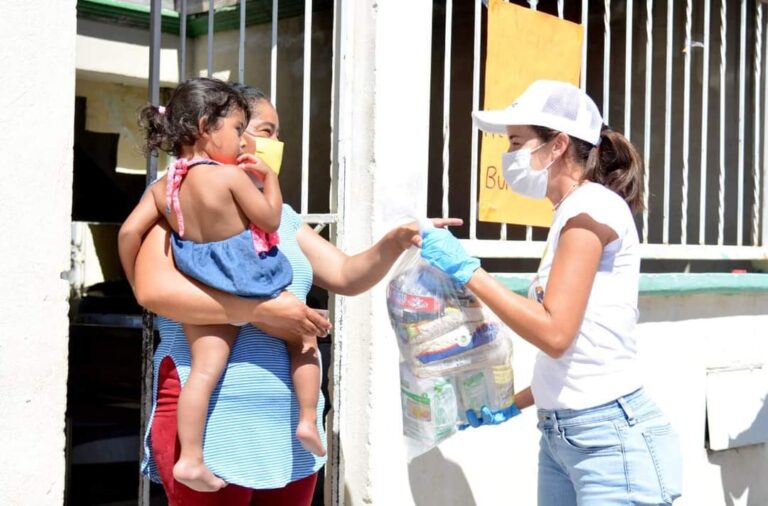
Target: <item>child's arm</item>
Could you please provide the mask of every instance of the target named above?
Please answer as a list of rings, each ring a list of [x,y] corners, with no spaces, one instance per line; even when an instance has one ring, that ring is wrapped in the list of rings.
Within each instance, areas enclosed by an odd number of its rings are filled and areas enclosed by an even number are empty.
[[[119,256],[125,273],[130,285],[134,287],[135,262],[144,236],[158,219],[162,217],[157,205],[153,191],[154,187],[148,187],[138,204],[127,218],[119,230],[118,241]]]
[[[251,155],[242,155],[238,160],[240,170],[231,171],[230,189],[237,203],[251,222],[262,230],[269,233],[276,232],[280,224],[283,200],[277,176],[267,165]],[[263,194],[253,182],[248,175],[249,171],[263,181]]]

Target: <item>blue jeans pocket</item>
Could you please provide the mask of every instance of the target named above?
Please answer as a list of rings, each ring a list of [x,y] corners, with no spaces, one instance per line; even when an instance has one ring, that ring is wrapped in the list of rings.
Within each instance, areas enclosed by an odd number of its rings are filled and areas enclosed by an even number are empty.
[[[590,454],[594,453],[605,452],[620,451],[621,447],[621,441],[616,426],[610,421],[605,422],[561,427],[561,437],[564,444],[568,447],[580,453]]]
[[[678,436],[669,424],[660,426],[651,427],[643,431],[643,436],[652,460],[658,480],[662,498],[666,504],[670,504],[682,494],[682,466],[680,445]]]

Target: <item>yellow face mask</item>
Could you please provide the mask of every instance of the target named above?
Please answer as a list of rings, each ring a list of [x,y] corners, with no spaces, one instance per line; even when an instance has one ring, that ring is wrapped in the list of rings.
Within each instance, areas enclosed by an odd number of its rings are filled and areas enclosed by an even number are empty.
[[[255,137],[255,155],[266,163],[278,175],[280,171],[283,153],[284,143],[278,140],[262,137]]]

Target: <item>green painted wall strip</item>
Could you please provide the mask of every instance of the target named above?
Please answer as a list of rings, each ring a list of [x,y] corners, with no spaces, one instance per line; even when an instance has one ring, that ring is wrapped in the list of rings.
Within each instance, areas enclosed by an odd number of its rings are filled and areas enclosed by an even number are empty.
[[[663,274],[641,274],[640,283],[640,296],[669,295],[685,295],[705,293],[724,294],[755,293],[768,293],[768,274],[747,273],[741,274],[719,273],[684,274],[680,273],[667,273]],[[495,274],[496,279],[516,293],[526,297],[532,274]]]
[[[88,19],[145,29],[149,29],[149,7],[125,2],[120,0],[78,0],[77,4],[78,18]],[[270,23],[272,19],[272,0],[247,0],[246,5],[246,26]],[[239,29],[240,4],[220,8],[214,13],[214,32]],[[208,30],[208,13],[204,12],[187,16],[187,33],[190,38],[206,35]],[[295,17],[304,14],[304,0],[281,0],[278,13],[279,19]],[[163,9],[162,16],[162,31],[166,33],[178,34],[180,24],[178,11]],[[313,13],[332,8],[332,0],[313,0]]]
[[[138,5],[117,0],[77,0],[77,12],[78,18],[99,21],[149,30],[150,12],[149,6]],[[164,33],[179,34],[179,14],[175,11],[167,9],[162,9],[161,28]]]

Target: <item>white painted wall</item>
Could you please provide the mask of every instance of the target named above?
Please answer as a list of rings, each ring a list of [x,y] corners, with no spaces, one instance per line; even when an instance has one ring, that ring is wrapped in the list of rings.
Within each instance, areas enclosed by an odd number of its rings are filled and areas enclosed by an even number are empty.
[[[340,50],[337,54],[339,93],[334,96],[341,116],[338,127],[340,171],[344,173],[342,184],[344,208],[340,210],[343,219],[341,243],[346,251],[353,252],[367,248],[393,225],[392,202],[406,202],[413,212],[425,213],[426,207],[428,125],[430,72],[432,3],[427,0],[417,0],[404,4],[364,0],[340,3]],[[363,295],[346,300],[341,330],[345,364],[342,372],[341,427],[341,452],[344,456],[343,498],[346,504],[407,504],[409,493],[404,447],[399,444],[399,383],[397,365],[398,351],[391,337],[384,299],[384,284]]]
[[[0,187],[0,228],[3,233],[0,249],[0,410],[0,448],[4,457],[0,472],[0,505],[53,505],[62,503],[64,486],[64,421],[66,401],[68,327],[68,283],[60,277],[69,267],[72,153],[74,112],[76,1],[25,0],[4,3],[0,24],[0,64],[5,71],[0,76],[0,131],[4,137],[0,145],[0,157],[4,162],[3,183]]]

